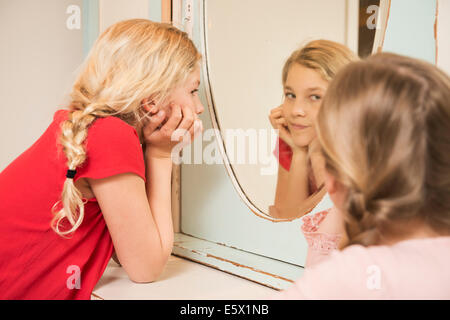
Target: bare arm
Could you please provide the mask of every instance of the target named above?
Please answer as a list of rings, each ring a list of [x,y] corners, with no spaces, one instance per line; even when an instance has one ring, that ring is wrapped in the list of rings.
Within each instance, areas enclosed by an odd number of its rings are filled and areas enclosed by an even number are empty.
[[[171,253],[173,244],[173,229],[171,209],[171,181],[172,163],[171,158],[161,158],[153,157],[145,151],[146,173],[147,182],[146,189],[147,196],[153,217],[158,228],[164,258],[167,259]]]
[[[140,177],[132,173],[124,173],[103,179],[88,179],[92,190],[100,206],[114,245],[115,252],[121,264],[131,279],[136,282],[150,282],[156,280],[162,271],[168,257],[167,248],[172,245],[171,238],[165,230],[165,225],[171,224],[171,214],[166,212],[159,208],[152,210],[150,205],[151,201],[147,198],[145,182]],[[152,165],[151,169],[158,170],[158,165]],[[166,219],[160,219],[162,215],[166,215]],[[170,207],[170,200],[167,205]]]
[[[171,149],[179,142],[170,140],[173,132],[176,128],[183,129],[193,135],[194,133],[192,112],[186,107],[174,106],[172,114],[165,125],[157,129],[165,118],[164,111],[152,117],[144,127],[143,134],[145,139],[144,148],[144,157],[146,168],[146,182],[136,174],[130,173],[119,174],[108,178],[89,181],[92,190],[100,205],[113,242],[118,260],[132,281],[139,282],[151,282],[156,280],[162,272],[171,252],[173,244],[173,231],[171,209],[171,172],[172,168]]]
[[[274,129],[279,130],[279,137],[289,145],[293,153],[291,162],[290,171],[286,170],[279,165],[276,191],[274,205],[269,208],[272,217],[284,219],[296,217],[301,210],[303,202],[308,198],[309,194],[308,167],[308,157],[307,148],[298,148],[293,142],[290,134],[287,128],[287,123],[283,115],[282,105],[271,110],[269,117],[269,121]]]
[[[304,202],[309,196],[308,178],[307,153],[305,152],[294,152],[292,159],[291,166],[289,171],[285,170],[282,166],[279,166],[275,200],[274,206],[276,207],[277,218],[290,218],[298,216],[299,210]]]
[[[171,208],[171,195],[170,191],[171,187],[170,183],[172,163],[168,158],[164,159],[160,159],[147,156],[144,151],[146,170],[146,177],[147,181],[146,186],[146,192],[151,212],[159,235],[161,248],[164,261],[169,257],[173,244],[173,240]],[[114,252],[113,259],[117,264],[122,264],[116,252]],[[162,266],[156,266],[156,269],[160,269]],[[153,187],[158,184],[158,188]],[[154,191],[158,189],[158,193]],[[144,145],[144,150],[146,149]]]
[[[325,183],[325,160],[322,154],[320,145],[316,136],[311,142],[308,147],[308,154],[311,164],[313,174],[318,188]]]

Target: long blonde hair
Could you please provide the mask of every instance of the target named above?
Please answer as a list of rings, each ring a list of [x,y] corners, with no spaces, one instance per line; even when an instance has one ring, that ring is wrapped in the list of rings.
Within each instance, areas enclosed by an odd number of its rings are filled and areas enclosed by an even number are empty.
[[[168,24],[157,23],[143,19],[132,19],[119,22],[106,29],[97,40],[83,64],[82,68],[72,88],[70,110],[68,119],[62,123],[60,141],[64,153],[67,158],[67,169],[74,170],[86,161],[86,151],[84,143],[87,137],[89,127],[97,118],[115,116],[136,127],[145,116],[146,112],[141,108],[141,101],[145,98],[150,98],[157,105],[163,104],[172,90],[186,79],[197,66],[201,56],[187,34]],[[54,215],[51,225],[57,234],[64,236],[72,233],[81,225],[84,215],[84,205],[80,191],[75,187],[73,179],[67,178],[64,183],[61,199],[51,208]],[[67,219],[71,226],[68,230],[60,230],[63,219]],[[60,210],[55,208],[60,201],[63,206]]]
[[[392,236],[391,225],[414,220],[423,223],[439,233],[446,234],[450,231],[450,80],[448,76],[433,65],[415,59],[385,53],[375,55],[363,61],[351,63],[337,74],[327,91],[317,118],[317,131],[325,159],[327,171],[348,190],[343,208],[349,244],[374,245],[382,242],[384,236]]]
[[[333,79],[335,75],[339,70],[350,62],[358,60],[360,58],[347,47],[339,43],[333,41],[320,39],[311,41],[306,44],[292,53],[285,63],[282,72],[282,84],[284,85],[287,79],[289,70],[294,63],[299,64],[307,68],[312,69],[319,73],[323,79],[329,82]]]

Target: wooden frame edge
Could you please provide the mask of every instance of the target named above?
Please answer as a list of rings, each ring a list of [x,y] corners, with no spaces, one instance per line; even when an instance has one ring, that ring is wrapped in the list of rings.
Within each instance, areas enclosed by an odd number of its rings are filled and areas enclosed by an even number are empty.
[[[172,254],[222,271],[276,290],[283,290],[291,286],[304,272],[304,268],[296,265],[255,254],[217,243],[201,239],[182,233],[176,233],[174,243]],[[281,268],[283,271],[279,272]]]
[[[171,203],[172,213],[173,229],[175,233],[181,232],[181,169],[181,165],[173,164],[172,172],[171,185]],[[173,23],[173,11],[174,5],[171,0],[161,0],[161,22],[168,23]]]

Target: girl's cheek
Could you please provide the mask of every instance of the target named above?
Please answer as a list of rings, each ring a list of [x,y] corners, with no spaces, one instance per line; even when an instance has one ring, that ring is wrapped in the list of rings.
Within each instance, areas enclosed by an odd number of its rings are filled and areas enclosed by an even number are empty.
[[[191,97],[188,99],[186,99],[184,106],[188,107],[191,111],[192,113],[196,114],[196,99],[195,97]]]
[[[312,112],[313,114],[313,118],[316,119],[316,117],[317,117],[320,106],[320,103],[316,104],[318,105],[313,106]]]
[[[290,103],[285,100],[282,106],[282,114],[285,118],[286,116],[289,112],[290,108]]]

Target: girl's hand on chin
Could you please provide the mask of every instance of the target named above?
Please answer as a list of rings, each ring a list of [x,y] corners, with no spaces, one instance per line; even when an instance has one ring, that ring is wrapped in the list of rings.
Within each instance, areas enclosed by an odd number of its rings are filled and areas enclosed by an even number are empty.
[[[306,152],[306,148],[298,147],[294,142],[291,134],[289,130],[287,122],[283,114],[283,105],[280,106],[271,110],[269,117],[272,127],[279,130],[278,134],[280,138],[290,146],[293,152]]]
[[[269,115],[269,119],[271,124],[274,129],[278,129],[279,125],[282,124],[287,124],[285,119],[283,115],[283,111],[282,109],[283,105],[281,105],[271,110]]]
[[[170,116],[164,124],[166,117],[166,113],[164,110],[160,110],[157,114],[153,116],[144,124],[143,133],[144,142],[146,145],[146,153],[151,156],[161,158],[170,158],[173,147],[182,141],[183,146],[189,144],[202,128],[201,122],[192,111],[189,107],[180,106],[172,103]]]

